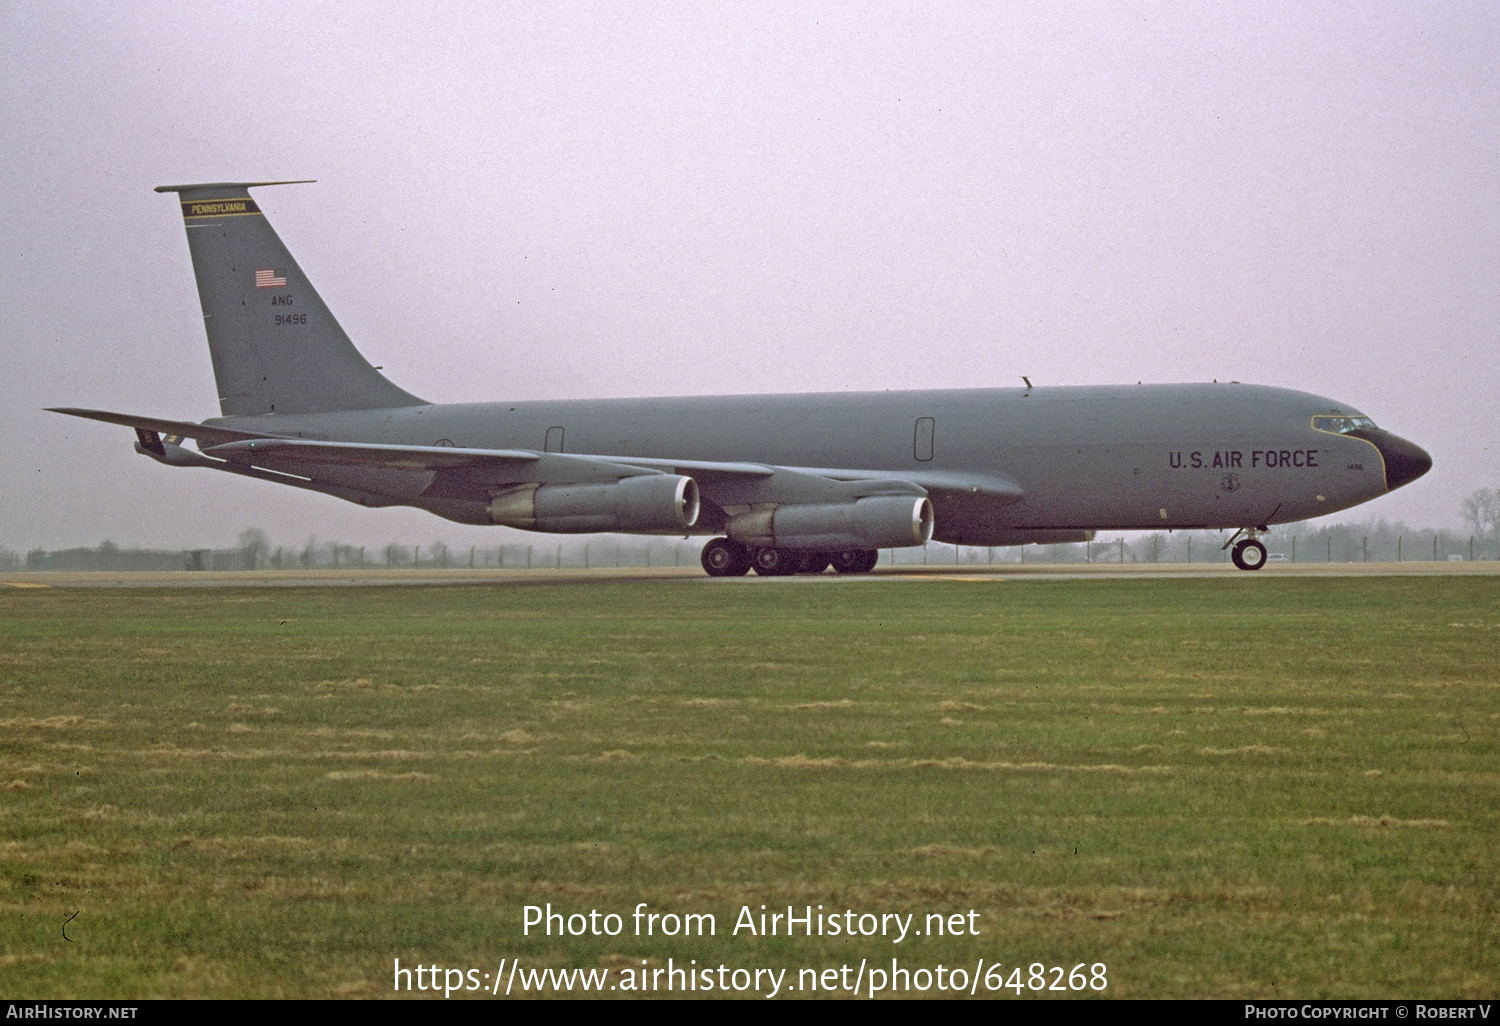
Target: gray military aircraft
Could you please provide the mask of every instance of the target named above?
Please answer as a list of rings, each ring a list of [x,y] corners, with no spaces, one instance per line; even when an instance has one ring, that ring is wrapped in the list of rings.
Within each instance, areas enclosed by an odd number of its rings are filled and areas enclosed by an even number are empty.
[[[137,451],[172,467],[203,467],[320,492],[370,507],[412,505],[453,521],[550,532],[718,535],[703,548],[702,565],[713,576],[871,570],[879,549],[945,542],[983,547],[1085,541],[1101,529],[1234,528],[1232,561],[1246,571],[1263,566],[1267,551],[1258,536],[1271,526],[1353,507],[1418,478],[1431,467],[1430,455],[1343,403],[1298,391],[1234,383],[1100,387],[1031,387],[935,391],[431,404],[397,387],[359,354],[249,194],[261,182],[161,186],[180,200],[223,416],[196,423],[68,407],[57,412],[135,428]]]

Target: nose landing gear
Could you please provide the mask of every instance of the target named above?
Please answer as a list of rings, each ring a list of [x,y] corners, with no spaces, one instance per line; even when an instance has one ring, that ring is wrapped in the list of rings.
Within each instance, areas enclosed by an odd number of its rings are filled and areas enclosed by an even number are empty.
[[[1267,560],[1267,551],[1265,547],[1260,541],[1247,539],[1241,541],[1235,545],[1231,553],[1231,557],[1235,566],[1242,570],[1256,570],[1261,568]]]
[[[1241,570],[1251,571],[1261,569],[1267,561],[1267,549],[1259,539],[1261,533],[1268,531],[1268,526],[1241,528],[1222,546],[1229,549],[1232,544],[1231,558],[1234,565]]]

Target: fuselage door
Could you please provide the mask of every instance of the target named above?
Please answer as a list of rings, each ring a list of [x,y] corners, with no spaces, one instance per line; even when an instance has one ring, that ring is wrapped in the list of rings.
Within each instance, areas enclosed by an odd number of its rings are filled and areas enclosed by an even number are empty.
[[[916,419],[914,430],[914,458],[918,461],[929,461],[933,458],[934,452],[935,420],[929,416]]]
[[[561,425],[547,428],[545,439],[544,451],[551,453],[562,453],[564,449],[564,429]]]

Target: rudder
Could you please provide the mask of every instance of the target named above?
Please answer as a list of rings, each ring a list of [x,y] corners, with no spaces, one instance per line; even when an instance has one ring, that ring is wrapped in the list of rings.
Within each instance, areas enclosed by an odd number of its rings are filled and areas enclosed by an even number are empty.
[[[265,182],[160,186],[155,191],[179,194],[223,416],[312,413],[422,405],[424,401],[393,385],[358,352],[248,193],[254,186],[293,183]]]

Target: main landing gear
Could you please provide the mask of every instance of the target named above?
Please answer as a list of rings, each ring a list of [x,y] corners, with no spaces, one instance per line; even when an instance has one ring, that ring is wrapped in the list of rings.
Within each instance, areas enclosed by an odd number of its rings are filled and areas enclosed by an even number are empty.
[[[743,576],[752,568],[761,576],[783,576],[795,574],[820,574],[831,565],[838,573],[864,573],[874,568],[878,555],[877,550],[849,550],[834,552],[808,551],[779,548],[752,548],[728,538],[714,538],[703,547],[701,560],[705,571],[713,577]]]
[[[718,577],[741,576],[748,572],[751,564],[750,553],[746,547],[727,538],[715,538],[706,544],[702,551],[701,560],[704,570],[711,576]]]
[[[1267,550],[1263,543],[1258,540],[1259,535],[1269,529],[1265,526],[1240,529],[1226,542],[1224,548],[1229,548],[1232,544],[1231,557],[1232,561],[1237,568],[1249,571],[1261,569],[1267,561]]]

